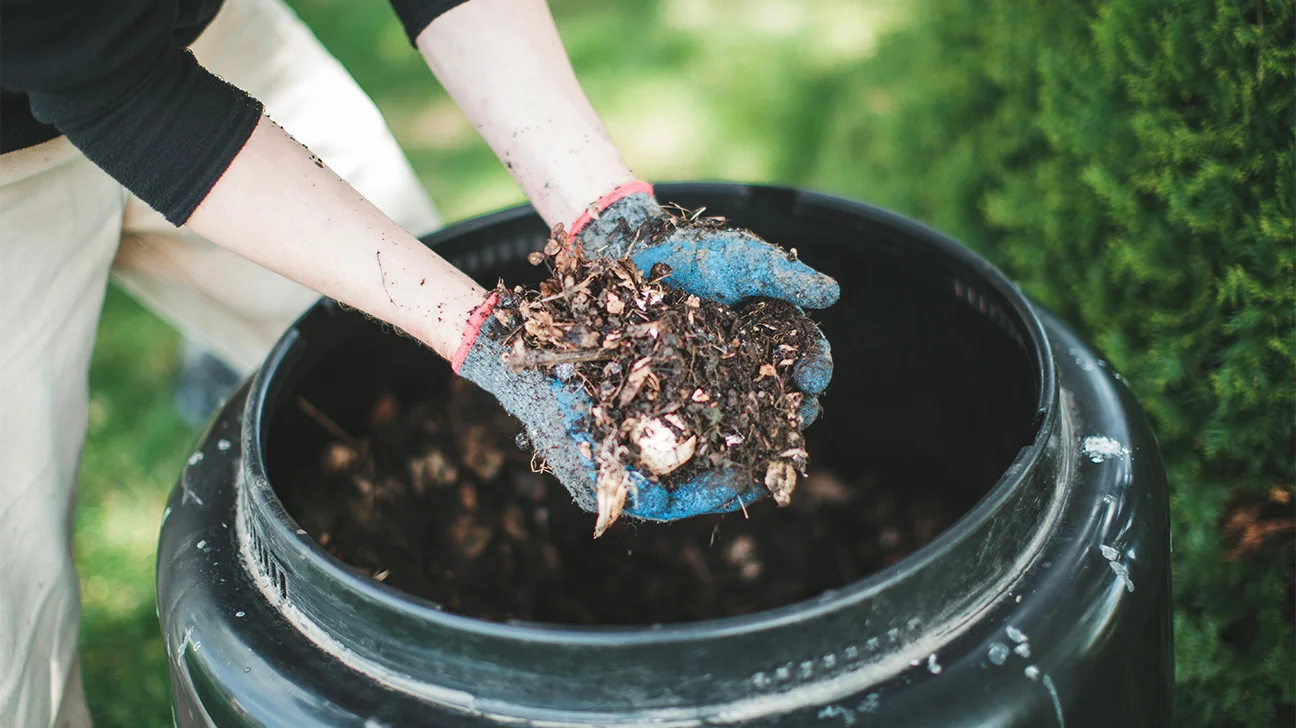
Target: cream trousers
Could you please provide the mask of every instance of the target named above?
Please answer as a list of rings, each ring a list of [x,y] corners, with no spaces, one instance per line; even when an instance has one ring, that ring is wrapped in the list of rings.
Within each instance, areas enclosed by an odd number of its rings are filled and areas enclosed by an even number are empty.
[[[257,367],[277,338],[319,295],[175,227],[121,187],[62,138],[0,157],[0,726],[20,728],[89,727],[76,656],[80,604],[72,547],[72,504],[88,409],[88,368],[105,289],[110,277],[146,306],[246,374]],[[271,117],[404,228],[419,236],[438,228],[442,222],[376,107],[302,22],[279,0],[225,0],[223,8],[192,48],[202,65],[260,99]]]

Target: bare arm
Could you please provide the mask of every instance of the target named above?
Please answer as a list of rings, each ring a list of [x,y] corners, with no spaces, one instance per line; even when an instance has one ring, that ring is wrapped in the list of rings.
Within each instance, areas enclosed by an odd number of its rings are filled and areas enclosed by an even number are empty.
[[[186,224],[218,244],[332,298],[399,327],[449,359],[458,349],[468,315],[484,298],[485,290],[400,228],[268,119],[262,120],[243,149]],[[571,223],[597,198],[635,179],[580,88],[544,0],[475,0],[445,13],[418,35],[417,43],[428,64],[508,168],[547,224]]]
[[[263,118],[243,149],[187,222],[187,226],[210,240],[314,290],[396,326],[451,360],[459,346],[469,314],[486,296],[482,288],[395,224],[270,120]],[[634,179],[579,86],[544,0],[476,0],[445,13],[419,35],[417,44],[433,70],[511,172],[547,224],[571,223],[589,204],[616,187]]]
[[[453,356],[460,343],[469,314],[484,298],[485,290],[393,222],[272,121],[263,117],[243,148],[185,225],[221,246],[330,297],[398,327],[448,359]]]
[[[435,20],[417,36],[417,46],[438,79],[510,171],[545,222],[551,226],[560,222],[570,225],[591,203],[614,189],[635,179],[581,90],[544,0],[471,0]]]

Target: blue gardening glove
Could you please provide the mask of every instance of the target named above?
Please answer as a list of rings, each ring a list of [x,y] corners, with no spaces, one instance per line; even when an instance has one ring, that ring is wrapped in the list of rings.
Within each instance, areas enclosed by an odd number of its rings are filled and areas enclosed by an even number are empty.
[[[669,491],[628,465],[601,474],[597,460],[600,445],[586,428],[593,403],[584,392],[582,382],[574,376],[565,382],[548,371],[562,372],[562,366],[549,370],[531,368],[516,370],[507,362],[508,352],[505,342],[508,332],[491,314],[499,296],[493,292],[470,318],[466,333],[452,364],[454,371],[493,395],[509,413],[522,422],[535,451],[584,510],[598,513],[596,537],[622,513],[647,520],[669,521],[701,514],[738,510],[769,494],[763,483],[750,481],[736,472],[713,471]]]
[[[672,272],[663,282],[700,298],[731,305],[751,297],[762,296],[786,301],[801,308],[824,309],[839,300],[839,284],[832,278],[813,269],[747,231],[727,229],[676,228],[646,182],[636,181],[620,187],[598,201],[573,224],[570,234],[580,242],[587,257],[622,257],[629,251],[634,262],[647,276],[655,263],[666,263]],[[800,413],[803,428],[815,421],[821,409],[817,398],[827,387],[833,371],[830,346],[816,325],[818,344],[793,367],[793,380],[806,397]],[[663,229],[669,233],[655,241],[648,240],[653,229]]]

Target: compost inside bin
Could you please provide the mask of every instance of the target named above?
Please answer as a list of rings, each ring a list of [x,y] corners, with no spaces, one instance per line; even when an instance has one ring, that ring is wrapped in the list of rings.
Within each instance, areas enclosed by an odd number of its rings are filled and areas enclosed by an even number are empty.
[[[266,446],[269,480],[296,521],[341,563],[455,613],[483,619],[595,625],[659,624],[742,615],[815,597],[886,568],[931,540],[980,499],[1035,433],[1035,362],[1003,312],[986,298],[970,306],[966,284],[939,267],[903,265],[893,258],[827,251],[803,247],[802,259],[843,281],[841,302],[814,316],[833,345],[836,374],[823,400],[823,415],[805,434],[812,469],[785,508],[767,499],[734,513],[663,524],[623,519],[596,541],[591,534],[594,515],[579,509],[555,478],[535,472],[519,423],[430,352],[353,314],[339,313],[311,345],[333,338],[331,353],[279,394]],[[538,274],[523,260],[488,273],[522,283]]]

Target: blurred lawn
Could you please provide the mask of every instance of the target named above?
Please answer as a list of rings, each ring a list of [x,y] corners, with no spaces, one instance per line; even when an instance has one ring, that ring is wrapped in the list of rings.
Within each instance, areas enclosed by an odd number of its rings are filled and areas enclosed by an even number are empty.
[[[550,3],[579,78],[632,168],[647,180],[714,179],[800,183],[809,175],[841,69],[871,51],[874,37],[897,19],[899,0],[683,0],[615,2],[555,0]],[[156,537],[164,500],[198,433],[177,419],[172,404],[180,341],[174,332],[119,291],[109,291],[91,370],[92,403],[76,521],[78,565],[83,586],[84,616],[81,641],[88,699],[98,727],[146,728],[171,725],[164,652],[155,614],[154,565]],[[515,184],[409,46],[386,1],[289,0],[291,4],[376,101],[444,216],[451,222],[524,201]]]

